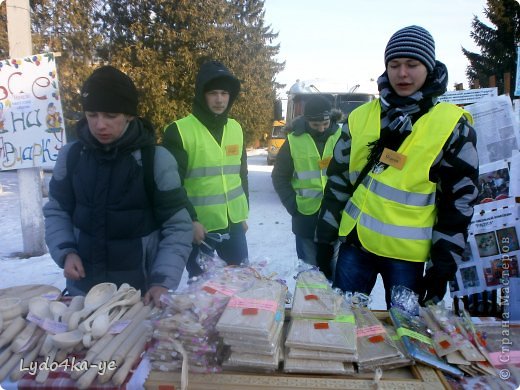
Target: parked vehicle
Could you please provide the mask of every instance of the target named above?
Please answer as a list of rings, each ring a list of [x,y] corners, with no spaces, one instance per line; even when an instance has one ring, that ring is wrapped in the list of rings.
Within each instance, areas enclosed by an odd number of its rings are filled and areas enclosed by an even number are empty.
[[[285,125],[286,123],[283,119],[278,121],[274,121],[270,136],[269,136],[267,144],[267,165],[273,165],[279,150],[285,141],[287,135],[285,129]]]
[[[312,90],[307,87],[301,82],[296,82],[290,89],[287,94],[286,120],[274,120],[272,130],[267,142],[267,165],[273,165],[279,150],[287,137],[287,133],[291,131],[291,124],[294,119],[303,114],[305,104],[309,97],[318,94],[323,96],[330,100],[333,109],[341,111],[344,114],[342,120],[346,120],[351,111],[363,104],[374,99],[375,95],[369,93],[347,92],[321,92],[316,89]]]
[[[375,95],[367,93],[358,93],[352,92],[348,93],[344,92],[290,92],[288,94],[286,119],[288,126],[293,119],[303,114],[305,104],[308,98],[313,95],[319,94],[330,100],[333,109],[340,110],[343,114],[344,119],[346,119],[350,113],[357,107],[365,103],[374,99]]]

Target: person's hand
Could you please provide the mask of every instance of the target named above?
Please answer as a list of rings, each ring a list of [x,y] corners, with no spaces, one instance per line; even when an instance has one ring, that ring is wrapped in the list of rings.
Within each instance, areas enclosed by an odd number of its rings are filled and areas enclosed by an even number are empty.
[[[167,294],[168,290],[168,289],[162,286],[152,286],[146,293],[144,297],[144,304],[146,305],[150,303],[151,302],[153,302],[154,306],[157,307],[164,307],[164,305],[160,300],[161,295],[166,294]]]
[[[246,221],[242,221],[242,226],[245,234],[248,230],[248,225]]]
[[[75,253],[69,253],[66,257],[64,263],[64,278],[72,280],[78,280],[84,278],[86,275],[82,263],[81,258]]]
[[[423,279],[423,284],[424,292],[425,293],[421,294],[420,304],[424,306],[429,303],[436,304],[442,300],[447,290],[448,277],[439,274],[435,268],[435,265],[427,270],[425,275]]]
[[[335,246],[323,243],[318,243],[317,248],[316,263],[320,271],[325,275],[328,280],[333,281],[334,277],[332,273],[332,260],[334,253],[334,247]]]
[[[207,232],[206,228],[201,223],[197,221],[193,221],[193,242],[199,246],[204,239]]]

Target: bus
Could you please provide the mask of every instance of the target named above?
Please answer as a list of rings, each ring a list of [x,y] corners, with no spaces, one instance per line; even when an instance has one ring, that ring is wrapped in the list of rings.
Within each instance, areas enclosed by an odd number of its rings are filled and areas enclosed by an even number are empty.
[[[310,96],[313,96],[318,94],[328,99],[331,103],[333,109],[340,110],[343,114],[344,121],[352,111],[359,106],[376,98],[375,95],[368,93],[346,92],[293,92],[289,91],[288,96],[286,114],[286,120],[287,124],[290,124],[292,120],[301,115],[303,115],[305,103]]]

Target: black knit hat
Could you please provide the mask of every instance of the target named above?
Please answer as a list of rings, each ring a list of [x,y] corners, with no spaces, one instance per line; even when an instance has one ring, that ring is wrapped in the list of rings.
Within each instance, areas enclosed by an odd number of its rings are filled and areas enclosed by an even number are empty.
[[[419,26],[413,25],[401,29],[393,34],[387,44],[384,55],[385,59],[385,67],[387,66],[389,61],[396,58],[412,58],[418,60],[426,66],[428,72],[431,72],[435,66],[435,43],[431,34],[425,29]]]
[[[305,104],[304,109],[304,116],[307,121],[325,121],[330,119],[330,114],[332,106],[329,100],[322,96],[318,95],[313,95],[308,98]]]
[[[83,110],[86,111],[116,113],[122,113],[137,116],[138,95],[137,90],[131,78],[119,70],[111,66],[102,66],[94,71],[87,79],[84,83],[81,90],[81,99]]]
[[[210,80],[207,84],[204,85],[204,92],[206,92],[214,90],[223,90],[229,92],[233,90],[235,84],[235,80],[230,77],[224,76]]]

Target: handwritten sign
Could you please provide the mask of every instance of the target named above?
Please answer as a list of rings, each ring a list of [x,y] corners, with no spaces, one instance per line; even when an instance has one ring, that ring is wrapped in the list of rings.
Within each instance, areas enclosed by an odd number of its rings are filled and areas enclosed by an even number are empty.
[[[62,109],[57,76],[55,58],[53,53],[44,53],[23,58],[0,60],[0,171],[35,167],[50,168],[54,166],[59,151],[66,142]]]

